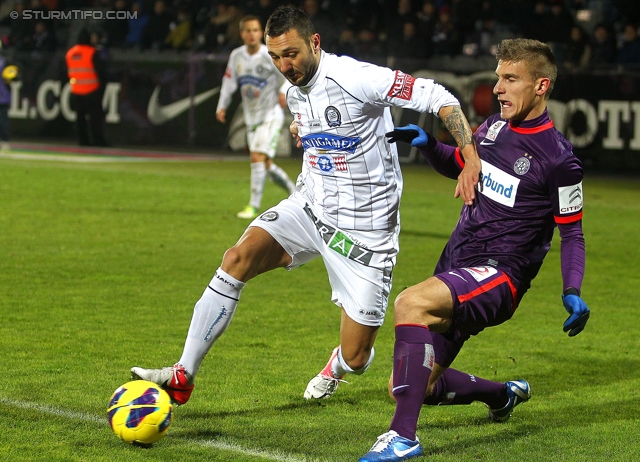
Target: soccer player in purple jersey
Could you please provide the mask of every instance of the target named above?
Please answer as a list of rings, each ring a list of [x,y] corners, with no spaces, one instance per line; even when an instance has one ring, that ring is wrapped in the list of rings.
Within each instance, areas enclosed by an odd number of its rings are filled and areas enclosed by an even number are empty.
[[[485,380],[449,367],[468,338],[488,327],[498,325],[510,319],[538,272],[549,249],[555,226],[559,228],[561,243],[562,302],[569,315],[563,330],[573,337],[582,331],[589,317],[589,309],[580,296],[585,264],[585,248],[582,227],[582,170],[580,161],[574,156],[571,145],[554,127],[545,108],[557,75],[555,59],[547,44],[527,39],[514,39],[501,42],[497,54],[497,81],[494,90],[500,104],[500,113],[489,117],[474,135],[482,166],[482,172],[474,205],[463,207],[458,222],[435,268],[434,276],[402,292],[395,301],[395,329],[394,366],[389,386],[396,408],[389,431],[381,436],[360,462],[405,460],[424,454],[416,433],[421,405],[464,404],[479,400],[489,406],[489,418],[502,423],[509,418],[514,407],[531,397],[530,386],[524,379],[501,383]],[[456,149],[440,143],[414,124],[387,133],[391,142],[404,141],[418,147],[436,171],[450,178],[456,178],[464,164]]]

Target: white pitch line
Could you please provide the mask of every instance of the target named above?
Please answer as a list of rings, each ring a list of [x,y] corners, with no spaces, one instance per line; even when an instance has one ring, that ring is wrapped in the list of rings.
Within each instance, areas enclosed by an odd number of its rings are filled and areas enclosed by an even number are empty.
[[[200,441],[198,440],[190,440],[194,443],[200,446],[241,453],[248,456],[261,457],[271,460],[281,462],[317,462],[316,459],[297,458],[287,454],[269,452],[262,450],[250,450],[233,443],[226,443],[221,441],[213,440]]]
[[[5,153],[0,154],[0,158],[8,159],[21,160],[57,161],[64,162],[91,163],[131,162],[147,162],[155,159],[133,157],[129,158],[117,157],[85,156],[42,154],[14,153]]]
[[[248,157],[239,155],[223,155],[212,157],[204,157],[200,158],[194,157],[190,157],[180,158],[179,156],[171,157],[156,157],[134,156],[118,156],[116,153],[111,156],[107,156],[85,155],[81,154],[75,155],[53,154],[29,153],[0,153],[0,159],[25,160],[50,161],[84,163],[103,163],[126,162],[196,162],[223,161],[229,162],[232,161],[246,161]]]
[[[215,440],[199,440],[189,439],[188,442],[204,447],[233,452],[255,457],[259,457],[278,462],[314,462],[316,459],[299,458],[288,454],[271,452],[257,449],[248,449],[234,443]],[[33,410],[47,414],[74,420],[89,422],[104,425],[108,425],[108,421],[106,417],[99,417],[93,414],[67,410],[52,406],[0,397],[0,404],[23,409]]]

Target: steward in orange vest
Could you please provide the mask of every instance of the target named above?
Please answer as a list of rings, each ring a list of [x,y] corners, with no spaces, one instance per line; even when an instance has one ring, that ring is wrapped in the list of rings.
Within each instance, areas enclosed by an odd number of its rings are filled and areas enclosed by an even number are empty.
[[[100,81],[94,65],[93,58],[96,50],[93,46],[84,44],[77,44],[67,51],[66,58],[68,73],[72,94],[77,94],[84,95],[100,89]]]
[[[83,29],[79,34],[77,43],[66,52],[66,61],[71,93],[71,108],[76,111],[76,127],[80,145],[91,146],[108,146],[104,136],[105,113],[102,107],[102,99],[104,91],[104,65],[91,42],[89,32]]]

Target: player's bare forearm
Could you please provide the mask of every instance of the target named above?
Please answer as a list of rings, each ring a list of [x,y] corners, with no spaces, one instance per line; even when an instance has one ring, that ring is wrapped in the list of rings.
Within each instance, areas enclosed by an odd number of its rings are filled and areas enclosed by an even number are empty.
[[[458,178],[458,182],[454,196],[456,198],[461,196],[466,205],[472,205],[475,198],[475,187],[479,180],[481,168],[480,158],[478,157],[471,128],[464,114],[459,106],[447,106],[440,109],[439,114],[441,119],[458,144],[461,153],[465,161],[465,165]]]
[[[473,137],[472,131],[464,114],[459,106],[445,106],[440,109],[439,116],[463,152],[468,145],[473,145]]]

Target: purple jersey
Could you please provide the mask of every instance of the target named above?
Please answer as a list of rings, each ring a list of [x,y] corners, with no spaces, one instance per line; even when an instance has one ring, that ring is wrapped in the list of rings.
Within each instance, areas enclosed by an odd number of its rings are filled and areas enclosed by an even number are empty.
[[[500,118],[499,114],[491,116],[478,129],[474,135],[479,156],[482,163],[482,173],[475,204],[471,207],[465,206],[436,267],[435,274],[455,268],[475,267],[488,265],[501,269],[511,278],[516,289],[518,303],[530,286],[531,280],[536,276],[549,249],[556,224],[567,224],[577,222],[582,219],[582,170],[580,161],[574,156],[571,145],[554,126],[546,111],[539,118],[515,124]],[[458,173],[464,166],[458,150],[448,149],[439,144],[433,152],[423,152],[437,171],[452,173],[453,162]]]
[[[11,91],[9,86],[4,80],[0,78],[0,104],[10,104],[11,100]],[[3,56],[0,54],[0,74],[6,66],[6,62]]]

